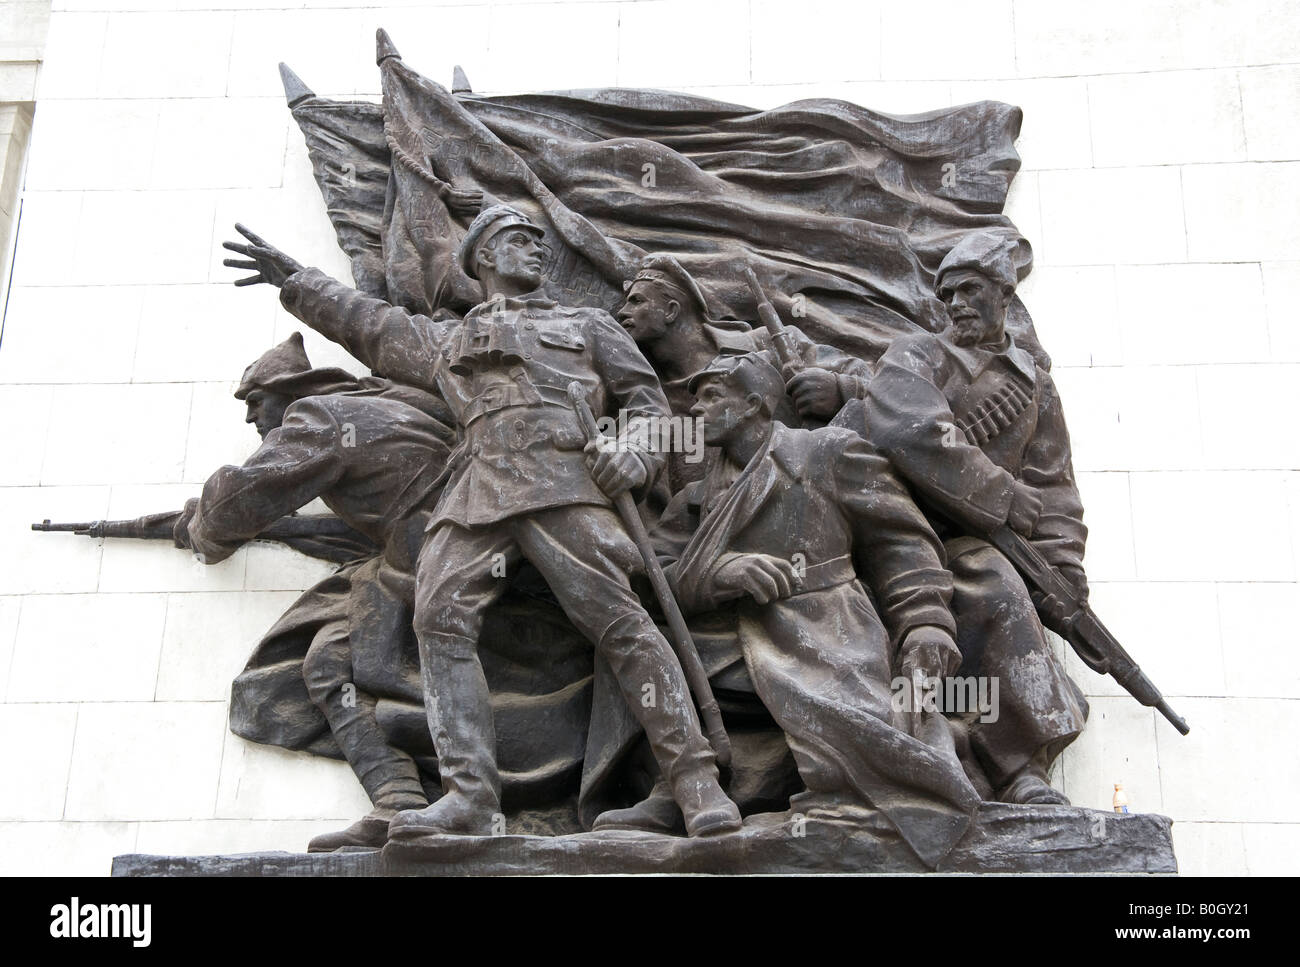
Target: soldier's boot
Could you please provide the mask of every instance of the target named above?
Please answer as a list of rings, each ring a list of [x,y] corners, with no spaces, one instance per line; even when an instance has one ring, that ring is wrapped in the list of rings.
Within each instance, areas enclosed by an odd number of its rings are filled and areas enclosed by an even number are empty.
[[[597,647],[605,656],[631,709],[645,733],[662,775],[666,776],[674,798],[683,815],[687,833],[694,838],[741,829],[741,812],[721,788],[714,752],[703,735],[683,673],[666,640],[644,611],[627,613],[614,620],[603,633]]]
[[[742,821],[738,807],[726,794],[721,787],[716,766],[711,766],[705,769],[697,769],[675,778],[673,782],[673,794],[683,814],[688,835],[693,837],[714,835],[741,829]]]
[[[592,825],[592,830],[635,830],[669,835],[681,833],[684,829],[683,817],[667,781],[660,778],[646,798],[632,807],[607,811],[597,816]]]
[[[308,852],[328,852],[347,847],[381,848],[387,841],[389,822],[401,810],[421,808],[429,804],[415,762],[408,754],[392,746],[374,718],[375,698],[364,693],[354,692],[350,701],[344,702],[342,688],[351,678],[351,660],[340,667],[330,667],[328,654],[311,651],[304,665],[304,678],[313,701],[326,717],[336,741],[375,807],[371,812],[346,828],[314,837],[308,844]]]
[[[316,836],[308,844],[308,852],[331,852],[345,847],[382,848],[388,840],[390,823],[397,814],[404,810],[419,809],[427,804],[427,798],[421,795],[404,802],[399,800],[390,805],[377,805],[371,812],[345,829]]]
[[[1047,780],[1047,773],[1044,754],[1040,752],[998,790],[997,801],[1018,804],[1053,805],[1070,805],[1068,798],[1061,792],[1053,788]]]
[[[500,782],[495,756],[496,738],[489,690],[478,659],[476,642],[459,636],[425,633],[420,639],[422,672],[428,721],[436,752],[444,795],[425,809],[400,811],[388,825],[391,839],[409,839],[438,834],[489,835],[501,831]]]

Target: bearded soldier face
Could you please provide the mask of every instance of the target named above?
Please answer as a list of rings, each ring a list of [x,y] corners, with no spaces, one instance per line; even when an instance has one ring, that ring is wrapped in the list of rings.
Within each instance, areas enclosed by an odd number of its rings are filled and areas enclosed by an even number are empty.
[[[952,322],[949,337],[956,345],[971,346],[1000,341],[1011,294],[1002,285],[975,271],[958,269],[945,273],[937,290],[937,295],[944,302]]]

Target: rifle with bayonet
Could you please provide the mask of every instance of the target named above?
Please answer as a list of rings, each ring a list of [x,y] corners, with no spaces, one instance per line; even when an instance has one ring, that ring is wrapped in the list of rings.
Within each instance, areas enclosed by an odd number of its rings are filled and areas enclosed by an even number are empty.
[[[281,542],[309,556],[335,563],[344,563],[374,554],[378,550],[372,541],[337,517],[326,515],[294,515],[279,518],[253,539]],[[48,519],[31,525],[32,530],[43,532],[64,532],[95,538],[117,538],[172,541],[175,526],[182,512],[172,511],[123,520],[101,520],[72,523],[53,523]]]
[[[1065,639],[1084,663],[1096,673],[1110,675],[1144,706],[1156,708],[1183,736],[1190,730],[1185,720],[1175,713],[1156,687],[1096,615],[1074,586],[1023,536],[1004,524],[995,529],[989,539],[1013,564],[1031,589],[1055,599],[1063,605],[1064,620],[1058,621],[1044,614],[1044,624]]]

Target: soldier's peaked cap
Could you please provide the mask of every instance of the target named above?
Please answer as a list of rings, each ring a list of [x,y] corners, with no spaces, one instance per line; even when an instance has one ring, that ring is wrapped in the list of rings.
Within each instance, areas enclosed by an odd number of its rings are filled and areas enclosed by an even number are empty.
[[[694,394],[704,380],[714,377],[720,377],[742,388],[748,393],[756,393],[775,406],[786,396],[785,381],[780,373],[761,352],[760,353],[728,354],[716,356],[705,368],[692,376],[688,382],[688,389]]]
[[[466,275],[473,279],[477,280],[474,262],[474,256],[479,246],[504,229],[512,227],[520,227],[536,233],[539,238],[544,237],[544,230],[530,220],[527,215],[509,206],[501,204],[494,204],[486,207],[478,214],[469,227],[459,250],[458,257],[460,264]]]
[[[1028,241],[1014,231],[998,230],[974,231],[962,237],[943,259],[936,273],[936,289],[946,273],[959,269],[972,270],[1012,288],[1028,273],[1032,260],[1032,253]]]
[[[635,283],[644,281],[656,283],[674,290],[693,305],[702,316],[707,317],[709,313],[708,305],[702,290],[696,281],[673,256],[665,254],[651,254],[641,261],[633,278],[623,284],[625,291],[630,289]]]

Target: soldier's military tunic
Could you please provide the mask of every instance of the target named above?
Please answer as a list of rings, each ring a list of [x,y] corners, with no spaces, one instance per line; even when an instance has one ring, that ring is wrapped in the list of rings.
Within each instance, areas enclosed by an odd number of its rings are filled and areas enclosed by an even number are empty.
[[[487,704],[475,648],[486,608],[506,590],[501,573],[525,557],[538,569],[574,624],[607,659],[669,778],[712,764],[713,754],[701,733],[679,664],[630,586],[628,574],[641,566],[639,554],[603,491],[593,482],[584,452],[585,436],[566,394],[570,381],[580,382],[597,417],[623,411],[632,444],[651,484],[662,467],[662,456],[636,448],[637,424],[648,418],[666,418],[670,412],[656,376],[629,335],[605,311],[561,306],[539,296],[492,301],[472,309],[464,319],[415,316],[338,283],[310,268],[292,275],[282,287],[282,303],[295,315],[389,378],[438,391],[454,412],[460,439],[450,460],[446,487],[434,513],[417,572],[416,624],[427,696],[442,696],[428,704],[435,745],[446,738],[447,714]],[[465,738],[482,733],[473,748],[439,756],[445,786],[495,775],[491,711],[463,731]],[[644,685],[652,685],[657,698],[652,707],[642,702]],[[461,682],[467,694],[446,695],[447,682]]]
[[[1044,767],[1084,728],[1087,702],[1052,654],[1026,584],[1005,557],[981,537],[1007,521],[1016,480],[1035,489],[1042,501],[1042,512],[1029,538],[1048,560],[1084,588],[1082,563],[1086,530],[1071,464],[1070,445],[1059,398],[1050,375],[1009,338],[992,347],[960,347],[937,334],[921,333],[897,339],[880,358],[858,416],[860,431],[888,456],[914,490],[944,541],[948,565],[954,576],[953,606],[964,663],[958,674],[998,676],[1000,701],[998,721],[972,725],[971,742],[995,789],[1010,781],[1035,755]]]
[[[314,396],[296,401],[286,409],[282,423],[242,465],[222,467],[208,479],[188,528],[191,547],[215,564],[275,521],[319,497],[344,521],[374,541],[381,554],[349,564],[309,591],[267,636],[232,687],[231,723],[237,734],[295,745],[290,732],[311,733],[298,697],[303,685],[374,803],[401,796],[408,803],[425,800],[417,766],[410,755],[392,745],[376,720],[376,700],[366,682],[364,667],[394,661],[402,626],[411,623],[414,565],[432,505],[433,488],[448,453],[448,428],[412,406],[368,391]],[[304,619],[317,625],[305,655],[292,648]],[[291,673],[301,664],[301,678]]]

